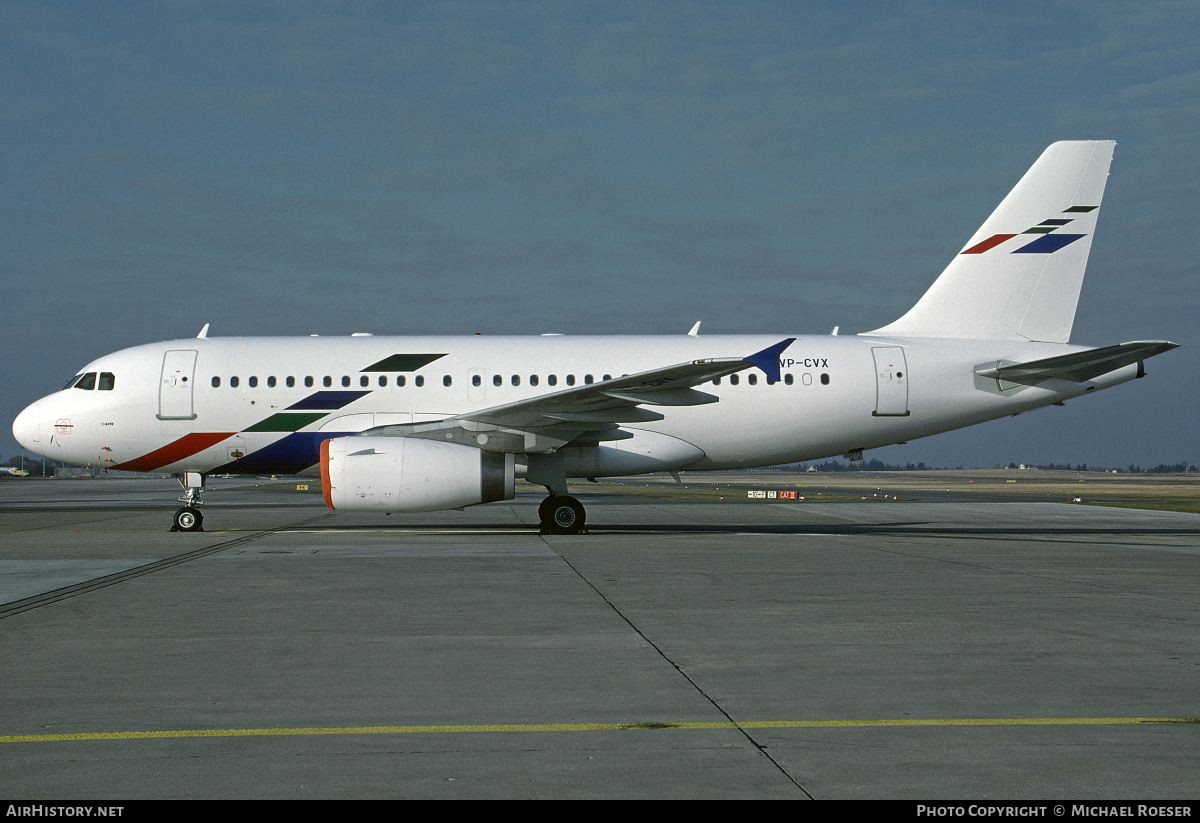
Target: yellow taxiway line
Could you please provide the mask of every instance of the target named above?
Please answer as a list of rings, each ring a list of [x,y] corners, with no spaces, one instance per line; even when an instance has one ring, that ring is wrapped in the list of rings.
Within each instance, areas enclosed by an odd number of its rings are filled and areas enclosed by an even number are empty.
[[[1195,724],[1200,722],[1198,717],[1059,717],[1055,718],[922,718],[843,720],[789,720],[730,722],[662,722],[450,725],[416,725],[219,729],[163,730],[12,735],[0,736],[0,743],[19,743],[229,737],[266,737],[319,735],[515,733],[543,733],[672,730],[722,730],[918,727],[1024,726],[1074,726]]]

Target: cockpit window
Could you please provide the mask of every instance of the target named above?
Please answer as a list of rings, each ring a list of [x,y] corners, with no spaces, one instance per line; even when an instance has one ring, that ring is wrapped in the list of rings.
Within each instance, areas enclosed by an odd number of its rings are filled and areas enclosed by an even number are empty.
[[[99,379],[97,388],[102,391],[113,390],[115,382],[115,377],[113,373],[104,372],[99,374]]]
[[[96,386],[97,373],[86,373],[74,384],[73,388],[85,390],[94,390]]]
[[[72,387],[83,375],[81,374],[76,374],[70,378],[62,388],[62,390],[66,390]]]

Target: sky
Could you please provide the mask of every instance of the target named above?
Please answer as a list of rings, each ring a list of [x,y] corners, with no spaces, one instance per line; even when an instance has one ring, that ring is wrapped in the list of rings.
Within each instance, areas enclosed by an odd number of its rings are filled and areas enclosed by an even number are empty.
[[[127,2],[0,2],[0,457],[19,452],[9,426],[18,412],[100,355],[140,343],[194,336],[209,322],[211,335],[375,334],[684,333],[699,319],[702,333],[857,333],[885,325],[911,306],[1049,143],[1062,139],[1118,140],[1071,342],[1094,345],[1163,338],[1182,346],[1147,362],[1147,378],[1054,408],[867,453],[886,462],[988,467],[1013,462],[1108,465],[1200,462],[1200,388],[1189,364],[1199,342],[1200,196],[1200,5],[1193,2],[521,2]]]

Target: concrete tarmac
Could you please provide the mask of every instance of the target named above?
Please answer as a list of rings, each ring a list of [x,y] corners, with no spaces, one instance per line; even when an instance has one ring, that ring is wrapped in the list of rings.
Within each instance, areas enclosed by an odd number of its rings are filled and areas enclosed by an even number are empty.
[[[11,798],[670,798],[1195,799],[1200,796],[1200,516],[1189,514],[1025,502],[818,503],[791,501],[676,502],[621,495],[584,496],[590,533],[569,538],[537,533],[537,495],[451,513],[384,516],[330,513],[313,491],[212,489],[206,496],[204,534],[169,533],[177,489],[169,479],[33,480],[0,481],[0,795]]]

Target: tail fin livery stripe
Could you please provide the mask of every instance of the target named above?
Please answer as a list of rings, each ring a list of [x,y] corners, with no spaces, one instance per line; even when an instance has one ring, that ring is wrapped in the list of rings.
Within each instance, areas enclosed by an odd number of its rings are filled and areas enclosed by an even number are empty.
[[[898,320],[867,335],[1020,340],[1061,343],[1068,342],[1113,151],[1113,141],[1063,141],[1049,146],[916,304]],[[1020,233],[1027,242],[1000,247]],[[1058,231],[1069,223],[1070,234]]]
[[[980,254],[1016,236],[1015,234],[997,234],[980,243],[965,250],[960,254]]]
[[[1036,240],[1012,252],[1014,254],[1053,253],[1084,237],[1082,234],[1044,234]]]

